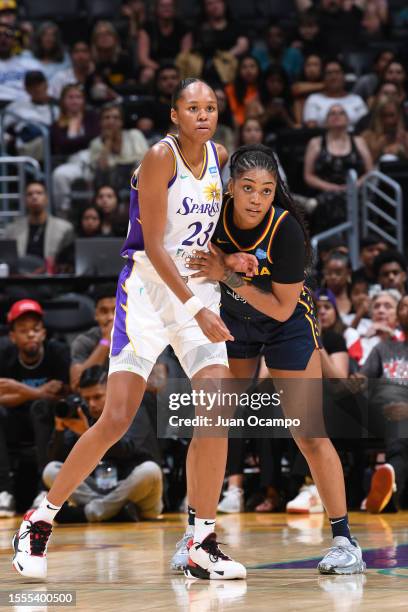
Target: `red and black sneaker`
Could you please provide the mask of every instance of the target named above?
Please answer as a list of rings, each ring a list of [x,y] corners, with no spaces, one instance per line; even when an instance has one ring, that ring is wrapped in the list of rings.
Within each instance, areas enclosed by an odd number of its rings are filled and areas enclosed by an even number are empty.
[[[12,545],[14,550],[14,555],[12,563],[15,569],[22,575],[26,577],[40,579],[45,579],[47,575],[47,548],[49,539],[52,532],[52,526],[49,522],[41,521],[31,522],[30,517],[36,511],[33,509],[26,513],[19,529],[15,534],[12,541]]]
[[[218,580],[246,579],[246,569],[241,563],[234,561],[220,550],[215,533],[210,533],[201,543],[195,542],[190,546],[188,563],[184,573],[186,577],[195,579]]]

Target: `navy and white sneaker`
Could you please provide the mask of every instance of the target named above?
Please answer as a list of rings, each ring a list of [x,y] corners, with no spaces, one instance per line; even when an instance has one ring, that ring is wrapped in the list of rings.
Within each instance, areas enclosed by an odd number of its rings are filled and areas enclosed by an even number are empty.
[[[194,528],[190,529],[192,530],[187,529],[184,535],[180,541],[176,545],[176,549],[174,553],[170,563],[170,567],[172,571],[179,571],[183,572],[188,564],[189,552],[189,548],[193,542],[193,534]]]
[[[14,568],[22,575],[26,577],[43,580],[47,577],[47,547],[50,536],[52,532],[52,526],[49,522],[41,521],[31,522],[30,517],[36,510],[32,509],[24,515],[23,520],[19,529],[15,534],[12,541],[12,545],[14,550],[14,555],[12,563]]]
[[[201,543],[197,542],[193,542],[189,549],[189,557],[187,566],[184,572],[186,577],[194,579],[217,580],[246,579],[246,569],[241,563],[234,561],[221,551],[217,542],[215,533],[210,533]]]
[[[321,574],[336,574],[341,575],[360,574],[365,571],[366,565],[362,558],[362,551],[356,540],[353,540],[356,545],[352,544],[347,537],[340,536],[333,537],[333,545],[318,565],[318,569]]]

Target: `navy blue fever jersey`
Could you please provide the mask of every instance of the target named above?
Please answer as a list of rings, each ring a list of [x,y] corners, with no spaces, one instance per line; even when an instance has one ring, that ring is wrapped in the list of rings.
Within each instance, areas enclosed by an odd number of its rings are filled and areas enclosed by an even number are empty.
[[[272,281],[279,283],[288,284],[304,281],[305,253],[305,243],[303,231],[296,219],[288,211],[274,205],[259,225],[249,230],[243,230],[236,227],[233,221],[233,201],[231,196],[225,196],[220,217],[216,229],[212,238],[212,242],[225,253],[245,252],[254,255],[258,261],[258,274],[251,278],[245,277],[246,281],[265,292],[271,292]],[[256,310],[232,290],[221,283],[222,297],[222,307],[230,313],[240,317],[247,316],[258,319],[270,318]],[[300,301],[309,301],[310,295],[308,291],[300,296]]]

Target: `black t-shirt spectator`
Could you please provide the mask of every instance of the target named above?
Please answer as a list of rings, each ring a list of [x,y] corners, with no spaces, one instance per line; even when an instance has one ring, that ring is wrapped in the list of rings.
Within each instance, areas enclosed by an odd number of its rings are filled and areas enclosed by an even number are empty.
[[[324,11],[320,11],[319,16],[320,31],[325,34],[322,38],[324,45],[324,50],[326,57],[334,56],[342,52],[358,48],[361,37],[361,22],[363,13],[360,8],[354,6],[348,11],[342,10],[332,13]]]
[[[223,30],[216,30],[211,28],[205,23],[194,32],[194,47],[203,55],[206,60],[211,59],[218,50],[223,51],[227,51],[234,47],[239,37],[245,35],[239,25],[233,22],[227,25]]]
[[[342,335],[337,333],[332,330],[324,330],[321,335],[323,347],[329,355],[340,352],[347,352],[347,348],[346,343]]]
[[[155,22],[150,22],[145,25],[144,29],[148,35],[150,40],[150,55],[151,59],[159,63],[165,60],[173,61],[180,51],[181,41],[188,31],[181,21],[175,20],[173,30],[168,36],[164,36]]]
[[[19,358],[18,351],[15,345],[11,343],[0,349],[0,377],[13,379],[35,388],[39,387],[53,379],[61,381],[67,385],[69,381],[70,354],[69,346],[53,339],[44,343],[44,352],[42,360],[34,367],[25,365]]]
[[[128,54],[124,52],[121,52],[115,61],[97,62],[96,67],[95,74],[102,77],[105,82],[115,91],[119,93],[126,91],[127,81],[134,78],[134,71],[132,62]],[[92,76],[90,81],[93,81]]]

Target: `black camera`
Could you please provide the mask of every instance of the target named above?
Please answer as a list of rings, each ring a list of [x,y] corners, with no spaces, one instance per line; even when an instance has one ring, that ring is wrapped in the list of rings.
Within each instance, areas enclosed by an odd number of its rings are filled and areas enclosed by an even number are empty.
[[[66,419],[71,418],[78,418],[78,408],[80,407],[84,409],[83,401],[81,397],[77,395],[68,395],[67,397],[56,402],[54,409],[55,416],[57,417]]]

